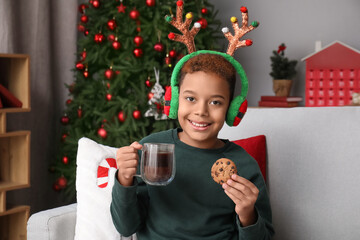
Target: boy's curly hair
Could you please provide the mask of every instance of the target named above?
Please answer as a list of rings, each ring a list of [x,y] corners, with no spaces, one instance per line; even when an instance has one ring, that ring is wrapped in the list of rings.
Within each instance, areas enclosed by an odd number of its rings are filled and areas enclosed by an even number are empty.
[[[200,54],[193,57],[186,62],[182,67],[179,79],[179,87],[181,86],[182,82],[185,77],[187,73],[192,73],[200,71],[207,73],[211,73],[215,74],[220,78],[225,79],[229,85],[230,101],[233,99],[234,92],[236,80],[236,71],[232,64],[223,57],[219,55],[211,54]]]

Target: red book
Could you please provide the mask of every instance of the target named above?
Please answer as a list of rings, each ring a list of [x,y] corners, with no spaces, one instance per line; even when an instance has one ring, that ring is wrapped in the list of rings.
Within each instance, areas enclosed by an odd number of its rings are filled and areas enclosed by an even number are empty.
[[[299,102],[303,100],[303,98],[298,96],[289,97],[283,96],[261,96],[261,101],[269,101],[286,102]]]
[[[262,107],[296,107],[298,106],[298,102],[289,102],[273,101],[259,101],[259,106]]]
[[[21,108],[22,106],[22,102],[17,98],[7,89],[4,86],[0,84],[0,97],[2,101],[4,107],[17,107]]]

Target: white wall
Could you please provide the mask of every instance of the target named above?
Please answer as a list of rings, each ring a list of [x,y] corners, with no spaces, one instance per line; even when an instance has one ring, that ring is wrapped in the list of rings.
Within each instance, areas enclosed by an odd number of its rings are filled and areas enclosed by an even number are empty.
[[[322,46],[326,46],[336,40],[339,40],[355,48],[360,50],[360,1],[358,0],[283,0],[255,0],[247,1],[221,0],[210,0],[219,11],[219,17],[223,24],[232,30],[231,24],[229,20],[231,16],[235,16],[241,19],[241,13],[239,10],[242,5],[246,6],[249,11],[249,22],[256,20],[260,22],[260,26],[256,29],[248,34],[248,38],[252,39],[254,43],[253,46],[241,49],[236,52],[235,56],[243,66],[247,74],[249,81],[249,91],[248,100],[250,106],[257,106],[261,95],[275,95],[272,91],[272,80],[269,74],[271,70],[270,65],[270,58],[273,50],[277,50],[278,45],[284,42],[287,46],[285,53],[290,59],[295,59],[299,61],[297,66],[298,74],[295,80],[292,90],[292,95],[296,95],[305,96],[305,63],[300,60],[314,51],[315,41],[322,40]]]

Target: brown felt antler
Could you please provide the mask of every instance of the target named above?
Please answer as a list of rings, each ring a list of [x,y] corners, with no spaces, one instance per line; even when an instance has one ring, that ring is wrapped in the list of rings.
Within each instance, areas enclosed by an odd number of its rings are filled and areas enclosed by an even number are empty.
[[[252,22],[250,26],[248,26],[248,12],[247,8],[243,6],[243,7],[239,8],[242,13],[242,25],[240,29],[238,21],[236,17],[231,17],[230,21],[231,20],[233,28],[235,32],[233,36],[227,27],[223,28],[222,30],[226,38],[228,39],[229,43],[228,48],[226,53],[230,55],[233,55],[235,51],[239,48],[252,45],[252,41],[251,39],[241,40],[239,39],[241,38],[247,33],[259,26],[259,22],[255,21]]]
[[[194,40],[195,36],[199,31],[201,27],[200,23],[196,22],[191,30],[189,30],[189,28],[193,18],[193,14],[191,13],[187,13],[185,17],[186,17],[185,21],[183,23],[182,17],[183,19],[183,14],[184,2],[181,0],[177,1],[176,19],[171,16],[167,16],[165,17],[166,21],[172,25],[180,31],[183,35],[173,33],[169,33],[168,38],[174,41],[176,41],[184,43],[187,47],[189,53],[195,52],[196,50]]]

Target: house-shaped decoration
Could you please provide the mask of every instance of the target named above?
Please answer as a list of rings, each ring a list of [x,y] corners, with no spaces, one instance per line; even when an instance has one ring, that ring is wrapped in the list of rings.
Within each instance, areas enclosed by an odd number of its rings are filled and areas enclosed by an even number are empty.
[[[305,100],[305,105],[310,107],[315,106],[339,106],[350,105],[352,100],[352,94],[355,92],[360,92],[360,51],[353,48],[339,41],[336,41],[321,49],[321,43],[316,42],[316,48],[314,53],[302,59],[302,61],[306,61],[306,77]]]

